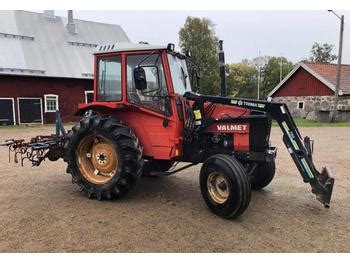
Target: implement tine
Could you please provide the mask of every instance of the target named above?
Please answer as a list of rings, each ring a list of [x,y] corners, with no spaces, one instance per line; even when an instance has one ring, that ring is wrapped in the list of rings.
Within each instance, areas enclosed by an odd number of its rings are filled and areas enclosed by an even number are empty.
[[[4,146],[8,146],[9,154],[9,162],[11,162],[11,152],[14,152],[14,162],[18,164],[20,160],[22,166],[23,166],[24,160],[27,159],[31,162],[33,166],[39,166],[42,161],[46,158],[50,156],[51,151],[55,152],[63,149],[63,142],[65,137],[62,135],[49,135],[43,136],[39,135],[30,139],[28,143],[23,139],[18,140],[12,139],[5,140],[4,143],[0,144]],[[18,158],[20,154],[21,159]]]
[[[15,143],[14,139],[8,139],[10,140],[5,140],[4,142],[0,144],[0,146],[10,146]]]
[[[11,148],[9,145],[8,150],[8,158],[10,164],[11,162]]]

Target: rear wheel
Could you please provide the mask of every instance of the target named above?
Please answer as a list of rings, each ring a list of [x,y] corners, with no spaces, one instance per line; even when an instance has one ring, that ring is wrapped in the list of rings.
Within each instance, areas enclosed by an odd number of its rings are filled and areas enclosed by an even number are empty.
[[[252,190],[259,190],[265,187],[271,183],[274,177],[275,173],[275,163],[274,159],[272,160],[267,162],[263,162],[257,163],[257,165],[254,171],[253,172],[250,176]]]
[[[202,195],[207,205],[212,212],[224,218],[228,219],[237,217],[243,213],[249,205],[251,196],[251,189],[249,180],[245,170],[241,164],[234,157],[226,155],[219,154],[209,157],[204,163],[201,169],[200,176],[200,186]]]
[[[123,196],[135,186],[136,182],[142,171],[143,162],[142,158],[142,151],[137,138],[128,127],[113,119],[106,117],[96,115],[90,117],[84,118],[77,124],[72,129],[68,134],[65,146],[65,152],[64,160],[68,163],[67,172],[72,175],[72,182],[78,184],[81,190],[87,193],[89,198],[95,197],[100,200],[113,198]]]

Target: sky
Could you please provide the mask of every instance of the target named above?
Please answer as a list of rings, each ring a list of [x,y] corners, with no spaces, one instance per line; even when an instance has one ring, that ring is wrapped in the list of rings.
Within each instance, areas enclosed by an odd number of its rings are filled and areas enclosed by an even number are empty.
[[[74,10],[74,18],[121,25],[132,42],[145,41],[155,45],[171,43],[175,43],[178,48],[179,37],[178,33],[188,16],[208,18],[215,24],[215,31],[218,38],[224,40],[226,63],[236,63],[246,58],[251,59],[258,56],[260,50],[262,56],[285,56],[294,63],[310,57],[310,49],[314,42],[334,44],[334,53],[338,54],[340,20],[335,15],[324,10],[316,11],[82,11]],[[334,10],[337,14],[345,16],[345,24],[342,62],[350,64],[350,22],[350,11]],[[67,10],[54,11],[58,16],[66,16]]]

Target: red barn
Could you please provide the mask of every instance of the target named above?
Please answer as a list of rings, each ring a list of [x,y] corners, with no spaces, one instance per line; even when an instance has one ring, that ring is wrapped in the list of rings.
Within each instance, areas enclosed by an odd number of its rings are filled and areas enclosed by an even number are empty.
[[[0,125],[39,123],[53,123],[57,108],[61,111],[63,121],[74,121],[78,120],[73,115],[77,108],[77,104],[90,100],[93,92],[93,53],[97,45],[116,42],[129,42],[129,39],[123,30],[119,25],[114,25],[73,19],[73,12],[68,10],[68,18],[55,16],[53,11],[44,11],[44,13],[37,13],[25,11],[0,11]]]
[[[274,101],[283,102],[287,104],[293,116],[303,118],[314,120],[324,121],[328,120],[330,111],[333,110],[337,71],[337,64],[322,64],[306,62],[300,62],[283,80],[283,81],[272,90],[268,96],[271,97]],[[343,65],[341,67],[341,76],[337,120],[346,121],[350,121],[350,65]]]

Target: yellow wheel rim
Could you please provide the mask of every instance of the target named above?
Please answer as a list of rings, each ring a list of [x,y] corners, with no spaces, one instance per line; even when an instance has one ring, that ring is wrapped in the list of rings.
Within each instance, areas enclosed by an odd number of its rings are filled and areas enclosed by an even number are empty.
[[[213,172],[209,174],[207,181],[207,187],[209,194],[213,201],[219,204],[223,204],[228,199],[229,195],[229,189],[227,181],[224,175],[218,172]]]
[[[96,184],[104,184],[111,180],[115,176],[117,172],[118,164],[118,158],[117,153],[113,144],[110,140],[98,135],[89,135],[80,141],[77,149],[76,156],[78,167],[82,175],[90,182]]]

